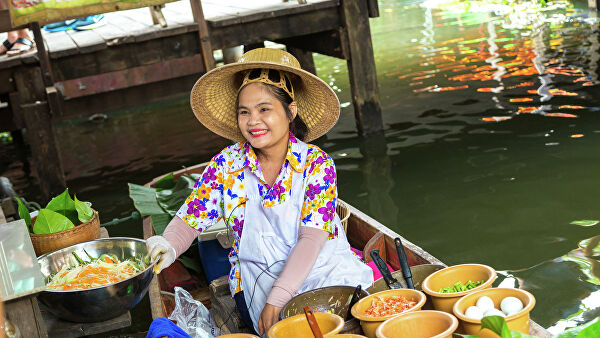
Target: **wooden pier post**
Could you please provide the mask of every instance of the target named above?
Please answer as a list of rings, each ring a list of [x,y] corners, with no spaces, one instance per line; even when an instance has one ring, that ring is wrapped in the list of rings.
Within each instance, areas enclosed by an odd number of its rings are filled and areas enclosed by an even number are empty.
[[[378,85],[376,69],[369,23],[367,0],[341,0],[341,15],[348,42],[348,57],[347,61],[351,90],[355,112],[355,117],[358,131],[362,135],[366,135],[383,132],[383,126]]]
[[[54,131],[50,108],[42,74],[40,67],[24,67],[20,72],[15,72],[15,82],[19,96],[19,104],[15,109],[22,117],[27,133],[27,138],[31,147],[32,157],[32,162],[38,177],[43,198],[46,202],[53,196],[60,194],[66,187],[66,183]]]
[[[598,11],[598,10],[600,6],[600,0],[588,0],[588,6],[590,11]]]
[[[295,57],[299,62],[302,68],[303,69],[315,75],[316,75],[316,69],[312,53],[313,52],[302,49],[290,46],[286,46],[287,51]]]

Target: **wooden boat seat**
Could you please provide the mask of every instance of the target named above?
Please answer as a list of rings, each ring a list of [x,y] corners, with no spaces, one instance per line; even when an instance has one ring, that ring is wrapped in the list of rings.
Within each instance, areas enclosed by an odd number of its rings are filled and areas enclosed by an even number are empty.
[[[211,305],[210,312],[217,324],[225,334],[236,333],[254,333],[252,328],[247,327],[241,317],[238,311],[234,300],[231,296],[228,284],[228,276],[223,276],[216,279],[209,285],[209,290]]]

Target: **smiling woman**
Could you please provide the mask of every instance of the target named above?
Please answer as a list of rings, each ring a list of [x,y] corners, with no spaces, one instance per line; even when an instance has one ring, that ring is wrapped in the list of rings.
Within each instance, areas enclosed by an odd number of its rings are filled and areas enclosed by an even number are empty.
[[[231,266],[229,277],[230,290],[242,318],[248,326],[263,335],[277,321],[280,310],[296,293],[333,285],[362,286],[367,287],[373,283],[372,271],[353,254],[335,210],[337,199],[337,178],[332,157],[316,146],[306,143],[326,133],[336,122],[339,116],[339,101],[331,88],[316,76],[301,69],[297,60],[290,54],[280,50],[262,48],[247,52],[238,63],[223,66],[208,73],[198,80],[191,92],[191,104],[196,117],[209,129],[219,135],[239,142],[224,149],[212,159],[191,193],[161,236],[150,237],[147,242],[153,257],[163,256],[158,264],[159,270],[171,264],[178,255],[187,249],[197,235],[223,218],[234,239],[229,258]]]

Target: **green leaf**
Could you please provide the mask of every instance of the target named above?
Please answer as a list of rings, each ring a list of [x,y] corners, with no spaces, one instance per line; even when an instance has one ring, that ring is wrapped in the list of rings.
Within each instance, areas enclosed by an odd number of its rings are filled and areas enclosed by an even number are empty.
[[[481,328],[482,330],[486,328],[499,335],[503,338],[510,338],[511,336],[510,331],[507,326],[504,318],[500,316],[490,316],[482,318],[481,323],[482,321]]]
[[[46,207],[46,209],[51,210],[60,214],[68,218],[72,223],[76,224],[80,223],[78,217],[74,202],[69,195],[68,188],[65,191],[51,200]]]
[[[187,198],[192,192],[195,184],[195,180],[191,177],[187,176],[181,176],[177,181],[175,186],[171,189],[164,189],[160,191],[156,190],[156,199],[161,207],[173,217],[179,209],[185,202]]]
[[[70,229],[74,227],[74,225],[68,218],[63,215],[48,209],[41,209],[36,219],[35,223],[33,227],[33,233],[38,234],[47,234],[54,233]]]
[[[154,184],[154,188],[156,188],[156,191],[160,191],[164,189],[171,189],[176,186],[176,181],[174,177],[173,173],[171,173],[162,178]]]
[[[25,222],[30,233],[31,231],[32,233],[31,223],[31,219],[30,214],[27,208],[20,198],[16,197],[13,198],[17,201],[18,207],[18,213],[21,219],[23,219]]]
[[[600,223],[600,221],[598,220],[580,220],[576,221],[573,221],[569,224],[582,226],[586,227],[593,226],[599,223]]]
[[[152,215],[150,216],[155,234],[158,235],[162,235],[162,234],[170,221],[171,221],[172,217],[168,214],[166,213],[162,213],[164,214]]]
[[[203,272],[202,266],[200,264],[198,260],[185,256],[181,255],[178,259],[187,269],[190,269],[195,271],[199,273]]]
[[[154,215],[164,214],[165,212],[158,203],[156,199],[156,189],[135,184],[129,183],[129,196],[133,201],[135,207],[138,211],[143,217]]]
[[[593,338],[600,337],[600,321],[598,316],[597,318],[585,324],[578,326],[565,331],[557,335],[556,338]]]
[[[86,222],[92,219],[94,215],[93,211],[89,205],[87,204],[89,203],[82,202],[77,199],[76,195],[74,195],[74,204],[77,212],[78,218],[78,220],[82,223]]]

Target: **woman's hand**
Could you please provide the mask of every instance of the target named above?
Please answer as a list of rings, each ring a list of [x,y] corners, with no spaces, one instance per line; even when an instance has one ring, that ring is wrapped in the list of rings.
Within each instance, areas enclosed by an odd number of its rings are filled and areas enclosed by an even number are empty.
[[[262,313],[261,313],[258,325],[260,335],[265,334],[270,328],[273,325],[278,321],[279,314],[282,308],[267,303],[263,309]]]
[[[157,262],[152,271],[156,274],[160,273],[161,271],[169,266],[175,261],[176,257],[176,252],[172,245],[162,236],[152,236],[146,240],[146,245],[152,262]]]

